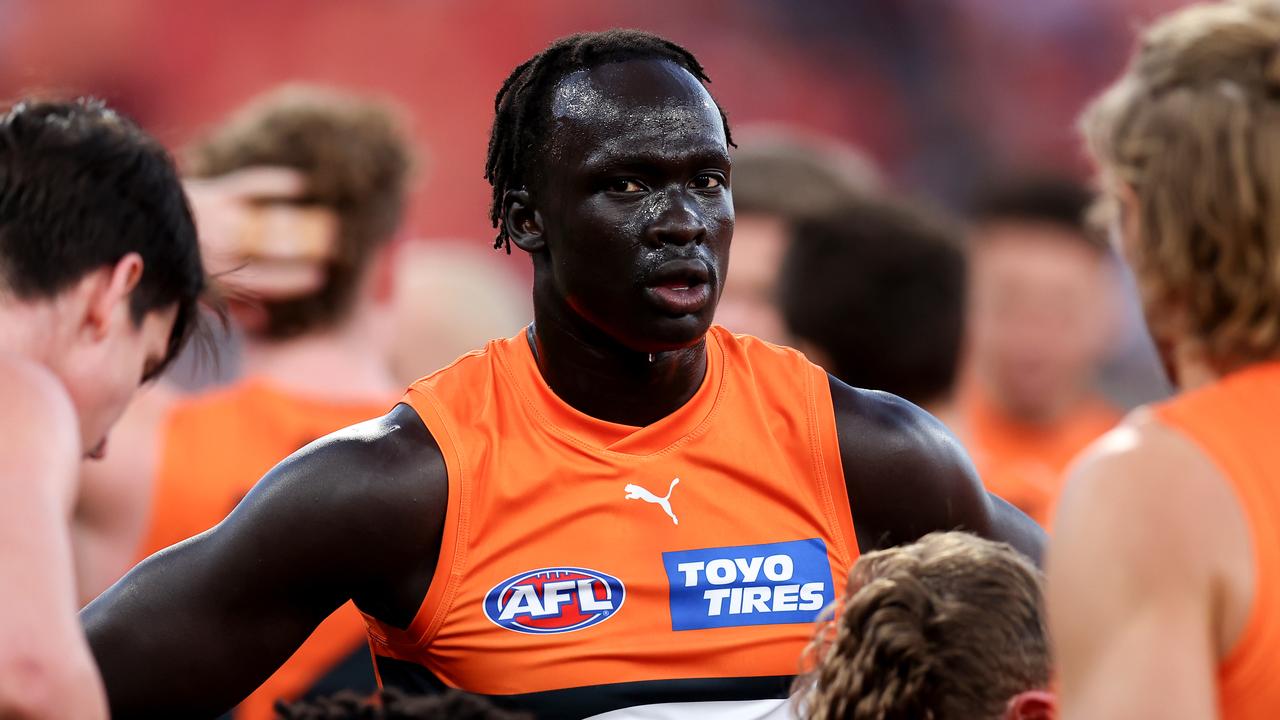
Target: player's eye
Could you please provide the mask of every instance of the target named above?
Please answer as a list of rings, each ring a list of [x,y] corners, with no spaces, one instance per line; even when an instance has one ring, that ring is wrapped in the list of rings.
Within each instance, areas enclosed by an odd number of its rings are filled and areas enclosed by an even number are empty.
[[[627,178],[618,178],[608,182],[605,189],[610,192],[621,193],[634,193],[643,192],[645,189],[641,183],[633,179]]]
[[[708,173],[704,173],[695,177],[692,182],[692,186],[696,189],[715,189],[723,187],[724,183],[724,178],[718,174]]]

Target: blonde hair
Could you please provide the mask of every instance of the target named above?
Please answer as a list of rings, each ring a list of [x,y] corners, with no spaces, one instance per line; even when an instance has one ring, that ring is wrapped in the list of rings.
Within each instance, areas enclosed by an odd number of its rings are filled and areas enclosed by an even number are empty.
[[[1275,356],[1280,349],[1280,2],[1255,0],[1193,6],[1168,15],[1147,30],[1125,74],[1088,107],[1080,122],[1087,146],[1108,177],[1130,186],[1136,194],[1139,232],[1134,266],[1153,333],[1162,341],[1189,335],[1202,343],[1207,357],[1221,370]]]
[[[836,606],[836,618],[822,627],[805,655],[817,666],[797,681],[796,706],[807,720],[994,720],[1002,715],[1009,700],[1020,692],[1048,686],[1049,662],[1039,570],[1011,547],[959,532],[933,533],[910,545],[862,555],[850,574],[845,603]]]

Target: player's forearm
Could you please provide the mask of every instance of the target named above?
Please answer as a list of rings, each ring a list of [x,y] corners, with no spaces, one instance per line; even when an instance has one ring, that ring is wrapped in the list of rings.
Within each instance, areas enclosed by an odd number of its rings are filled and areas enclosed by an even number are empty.
[[[230,536],[220,527],[151,556],[80,612],[91,650],[100,668],[113,718],[148,717],[214,718],[239,703],[274,672],[324,618],[346,599],[319,604],[293,604],[287,593],[297,583],[244,547],[227,543]]]

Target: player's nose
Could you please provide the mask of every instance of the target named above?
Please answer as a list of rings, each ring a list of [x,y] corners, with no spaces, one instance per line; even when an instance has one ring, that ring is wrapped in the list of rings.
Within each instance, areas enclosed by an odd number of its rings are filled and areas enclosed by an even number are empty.
[[[675,245],[687,245],[701,242],[705,239],[707,228],[705,221],[697,205],[683,191],[673,190],[664,194],[662,206],[656,219],[646,230],[646,239],[656,246],[668,244]]]

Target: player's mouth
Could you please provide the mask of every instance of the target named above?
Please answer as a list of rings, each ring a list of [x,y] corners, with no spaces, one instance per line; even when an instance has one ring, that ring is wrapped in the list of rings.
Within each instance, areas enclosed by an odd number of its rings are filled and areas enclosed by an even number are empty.
[[[696,313],[705,308],[711,300],[710,272],[706,262],[696,259],[670,260],[659,266],[649,277],[645,286],[646,293],[655,304],[668,315],[678,316]]]

